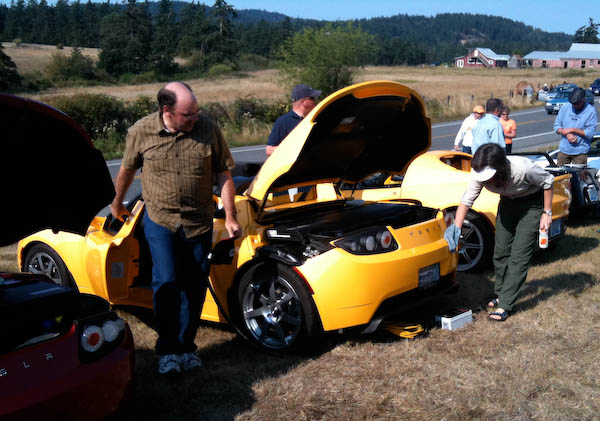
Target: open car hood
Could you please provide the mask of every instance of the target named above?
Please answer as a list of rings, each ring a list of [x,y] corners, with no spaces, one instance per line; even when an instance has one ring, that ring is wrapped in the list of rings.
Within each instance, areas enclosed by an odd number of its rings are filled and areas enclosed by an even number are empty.
[[[375,172],[403,173],[411,161],[430,147],[431,139],[431,124],[425,113],[424,102],[416,92],[401,84],[388,81],[371,81],[354,85],[335,92],[319,103],[284,140],[264,164],[246,194],[259,201],[264,200],[269,192],[287,187],[339,181],[354,183]]]
[[[0,94],[0,111],[2,129],[0,177],[3,181],[0,191],[3,199],[0,222],[0,246],[11,244],[36,231],[47,228],[84,234],[94,216],[113,199],[115,193],[111,177],[101,152],[94,148],[89,137],[79,124],[62,112],[39,102],[6,94]]]

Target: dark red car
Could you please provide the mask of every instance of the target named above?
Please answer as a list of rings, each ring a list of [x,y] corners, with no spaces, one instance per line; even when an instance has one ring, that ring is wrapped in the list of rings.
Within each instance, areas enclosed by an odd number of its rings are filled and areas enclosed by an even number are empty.
[[[47,275],[0,272],[0,419],[96,419],[127,412],[131,406],[134,370],[134,348],[132,335],[127,323],[111,310],[106,300],[55,284]],[[75,232],[84,235],[95,214],[110,202],[115,194],[112,181],[101,153],[94,148],[87,134],[78,124],[62,112],[40,103],[11,95],[0,94],[0,121],[2,125],[0,176],[2,180],[0,214],[0,246],[10,245],[26,235],[44,228]]]

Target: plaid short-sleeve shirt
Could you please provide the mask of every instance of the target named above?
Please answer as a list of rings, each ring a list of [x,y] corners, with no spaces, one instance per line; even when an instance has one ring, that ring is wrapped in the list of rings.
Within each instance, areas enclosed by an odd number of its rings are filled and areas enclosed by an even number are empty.
[[[213,188],[213,174],[224,172],[234,168],[234,163],[231,154],[218,126],[205,116],[200,115],[192,131],[188,133],[170,133],[166,131],[160,113],[156,112],[137,121],[128,131],[122,166],[131,170],[142,168],[142,189],[148,215],[155,222],[174,232],[181,226],[187,238],[202,234],[211,228],[216,204],[212,201]]]

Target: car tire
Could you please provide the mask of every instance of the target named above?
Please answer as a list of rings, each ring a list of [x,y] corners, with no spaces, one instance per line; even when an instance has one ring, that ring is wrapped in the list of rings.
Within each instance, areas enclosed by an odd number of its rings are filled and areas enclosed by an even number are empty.
[[[58,285],[65,287],[75,287],[72,277],[64,262],[52,248],[44,244],[35,244],[27,253],[23,265],[23,271],[28,272],[47,275],[50,279]]]
[[[466,216],[461,231],[461,239],[459,242],[459,260],[457,270],[462,271],[479,272],[491,266],[494,246],[494,232],[483,217],[473,212],[469,211]],[[450,212],[453,220],[455,212]]]
[[[251,269],[243,275],[238,286],[237,302],[239,307],[238,320],[242,331],[249,340],[264,350],[275,353],[302,353],[308,351],[321,331],[316,309],[303,280],[289,267],[280,263],[272,262],[263,262]]]

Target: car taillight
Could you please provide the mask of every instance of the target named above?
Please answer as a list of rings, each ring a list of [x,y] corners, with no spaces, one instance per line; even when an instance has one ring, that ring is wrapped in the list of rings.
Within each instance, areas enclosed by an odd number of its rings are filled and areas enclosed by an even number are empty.
[[[112,312],[109,312],[79,321],[79,332],[81,350],[80,355],[81,362],[91,362],[105,355],[117,346],[119,338],[123,337],[126,327],[125,321]]]
[[[102,328],[94,325],[90,326],[87,326],[83,331],[80,338],[80,341],[83,349],[88,352],[94,352],[101,348],[104,343],[105,336]]]
[[[350,253],[360,255],[365,255],[383,253],[395,250],[399,248],[397,243],[387,228],[383,227],[374,227],[351,234],[335,242],[334,245],[347,251]]]

